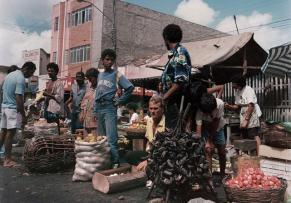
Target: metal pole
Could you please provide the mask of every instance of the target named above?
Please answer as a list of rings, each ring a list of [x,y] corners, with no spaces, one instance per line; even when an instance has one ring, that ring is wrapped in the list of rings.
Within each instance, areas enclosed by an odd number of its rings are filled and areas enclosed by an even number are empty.
[[[112,33],[113,48],[116,53],[117,53],[117,39],[116,24],[116,0],[113,0],[113,18]],[[116,61],[118,60],[115,60],[114,69],[117,70],[117,66]]]

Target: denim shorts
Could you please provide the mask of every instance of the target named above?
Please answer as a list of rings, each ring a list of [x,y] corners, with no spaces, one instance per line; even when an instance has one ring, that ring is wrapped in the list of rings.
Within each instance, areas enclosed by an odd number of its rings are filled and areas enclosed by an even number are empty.
[[[224,128],[221,128],[213,137],[213,143],[219,145],[225,145],[226,143],[224,132]],[[202,136],[206,139],[208,138],[209,134],[207,131],[203,131]]]

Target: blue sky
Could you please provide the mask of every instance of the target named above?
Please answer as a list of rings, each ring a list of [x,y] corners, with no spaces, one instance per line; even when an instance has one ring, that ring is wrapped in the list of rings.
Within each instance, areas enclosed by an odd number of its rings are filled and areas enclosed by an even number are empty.
[[[271,13],[275,19],[282,18],[291,17],[291,0],[204,0],[204,2],[214,9],[220,12],[216,20],[216,24],[220,20],[227,16],[237,14],[245,15],[249,15],[255,10],[259,11],[263,13]],[[161,12],[173,15],[177,7],[181,0],[124,0],[124,1],[155,10]]]
[[[216,29],[231,34],[236,34],[233,15],[237,15],[237,22],[240,32],[255,32],[255,39],[263,48],[267,50],[272,47],[291,41],[291,0],[122,0],[124,1],[182,18],[186,20]],[[50,43],[51,33],[50,29],[51,11],[53,5],[65,0],[2,0],[0,10],[0,65],[13,64],[20,64],[22,50],[29,50],[41,47],[50,52]]]
[[[242,33],[246,31],[255,33],[255,38],[263,48],[267,50],[272,47],[279,45],[291,40],[291,0],[124,0],[127,2],[142,6],[147,8],[179,17],[189,21],[211,27],[218,30],[232,34],[236,34],[234,21],[232,15],[236,15],[238,27]]]

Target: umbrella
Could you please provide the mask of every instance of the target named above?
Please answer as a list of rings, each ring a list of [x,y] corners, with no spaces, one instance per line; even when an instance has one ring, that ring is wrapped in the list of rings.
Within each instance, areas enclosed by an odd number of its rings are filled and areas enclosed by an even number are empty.
[[[287,74],[289,76],[291,76],[291,42],[276,47],[274,47],[269,50],[269,54],[267,59],[261,69],[263,73],[264,73],[276,76],[283,77]]]

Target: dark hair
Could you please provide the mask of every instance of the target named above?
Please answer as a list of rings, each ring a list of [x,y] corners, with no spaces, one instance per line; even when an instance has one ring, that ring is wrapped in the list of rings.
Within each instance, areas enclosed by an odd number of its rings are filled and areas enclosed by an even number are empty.
[[[19,67],[15,65],[11,65],[8,70],[7,72],[8,74],[17,70],[19,70]]]
[[[180,27],[181,26],[179,26],[175,24],[170,24],[166,26],[163,30],[163,31],[162,35],[164,39],[169,41],[171,43],[176,43],[181,42],[182,38],[182,31]]]
[[[237,75],[236,75],[231,78],[231,82],[236,84],[242,88],[246,86],[246,78],[240,74],[239,74]]]
[[[96,77],[97,79],[99,72],[98,70],[94,68],[91,68],[87,70],[85,76],[88,77]]]
[[[29,61],[25,62],[22,66],[22,69],[25,68],[32,70],[36,70],[36,66],[33,62]]]
[[[134,103],[131,102],[127,104],[126,107],[127,109],[132,110],[133,110],[135,113],[137,109],[137,105]]]
[[[112,49],[107,49],[103,50],[101,54],[101,58],[102,60],[105,59],[106,56],[112,57],[115,61],[116,57],[116,52]]]
[[[216,99],[213,95],[208,93],[204,93],[201,98],[199,107],[202,112],[205,113],[210,113],[217,108],[217,104]]]
[[[76,73],[76,77],[80,77],[85,78],[85,74],[81,71]]]
[[[55,70],[54,71],[58,74],[59,70],[59,68],[57,64],[52,62],[48,64],[47,65],[47,70],[51,68]]]

